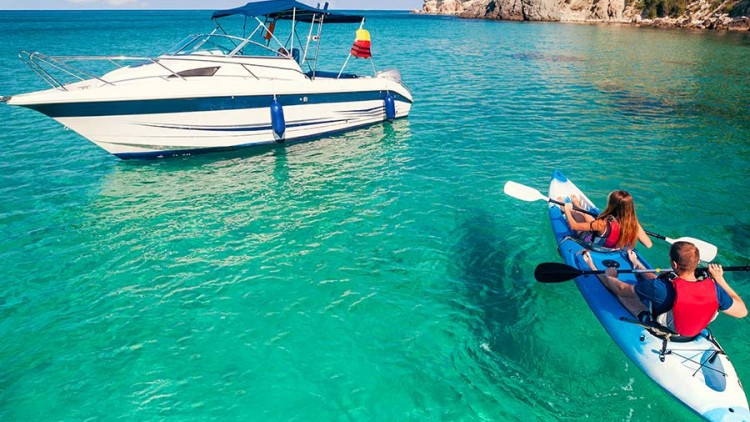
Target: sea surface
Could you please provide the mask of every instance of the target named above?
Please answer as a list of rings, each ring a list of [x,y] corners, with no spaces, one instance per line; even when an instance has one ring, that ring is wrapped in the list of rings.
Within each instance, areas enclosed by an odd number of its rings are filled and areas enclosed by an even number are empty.
[[[410,118],[287,147],[152,161],[121,161],[48,118],[29,110],[0,105],[0,421],[166,420],[445,421],[657,421],[698,420],[696,416],[650,380],[620,352],[589,309],[573,283],[544,284],[534,281],[533,270],[540,262],[560,262],[543,202],[523,203],[502,193],[504,182],[512,180],[546,192],[552,170],[561,169],[601,206],[610,190],[621,188],[632,192],[644,227],[670,237],[693,236],[719,246],[718,263],[750,265],[750,34],[643,29],[626,26],[496,22],[370,12],[365,27],[371,31],[376,68],[398,68],[416,98]],[[209,11],[128,12],[0,12],[0,96],[46,88],[46,84],[16,58],[19,49],[61,55],[158,55],[189,34],[213,30]],[[712,327],[746,384],[750,383],[750,321],[720,316]],[[324,31],[320,69],[339,70],[358,25],[331,25]],[[641,251],[655,265],[667,267],[668,243],[656,240],[652,249]],[[750,273],[731,273],[726,278],[745,299],[750,299]],[[359,60],[349,70],[371,72],[369,62]]]

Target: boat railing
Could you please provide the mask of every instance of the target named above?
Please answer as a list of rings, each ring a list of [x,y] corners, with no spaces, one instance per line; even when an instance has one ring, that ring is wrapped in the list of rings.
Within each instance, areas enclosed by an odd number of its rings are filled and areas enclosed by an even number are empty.
[[[61,75],[65,75],[78,81],[84,81],[88,79],[95,79],[107,85],[116,85],[112,82],[108,81],[81,67],[73,65],[69,62],[107,62],[119,68],[126,67],[121,62],[134,62],[142,64],[149,63],[157,64],[169,72],[169,76],[181,76],[160,62],[158,59],[146,57],[126,56],[50,56],[37,52],[32,53],[25,51],[21,51],[18,55],[19,59],[23,62],[42,79],[54,88],[67,91],[66,85],[70,83],[61,80]],[[54,70],[60,74],[53,74]]]
[[[86,69],[80,65],[72,64],[76,62],[106,62],[119,68],[126,67],[126,62],[130,62],[130,66],[154,63],[169,72],[161,77],[167,78],[174,77],[184,79],[178,72],[171,69],[162,62],[172,60],[187,60],[202,56],[228,57],[241,56],[246,57],[276,55],[283,55],[292,58],[292,52],[280,52],[263,44],[247,38],[212,33],[212,34],[191,35],[161,56],[155,58],[149,57],[127,56],[51,56],[36,52],[21,51],[18,55],[19,59],[43,80],[55,89],[68,90],[66,86],[71,83],[94,79],[106,85],[115,85],[113,81],[108,81],[96,74],[103,75],[105,69],[98,69],[98,73]],[[255,74],[247,68],[246,63],[242,66],[251,76],[258,78]],[[248,55],[247,48],[252,48],[260,54]]]

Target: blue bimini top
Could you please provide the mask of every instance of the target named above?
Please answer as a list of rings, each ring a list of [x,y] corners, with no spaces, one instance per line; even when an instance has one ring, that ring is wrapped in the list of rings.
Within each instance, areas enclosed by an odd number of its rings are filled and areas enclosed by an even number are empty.
[[[212,16],[212,19],[216,19],[237,14],[245,15],[249,17],[266,16],[272,19],[283,19],[290,20],[293,18],[298,21],[311,22],[314,15],[325,15],[324,21],[327,23],[358,23],[362,21],[362,16],[338,14],[331,13],[327,9],[327,5],[322,9],[309,6],[294,0],[265,0],[267,1],[252,2],[237,8],[215,11]]]

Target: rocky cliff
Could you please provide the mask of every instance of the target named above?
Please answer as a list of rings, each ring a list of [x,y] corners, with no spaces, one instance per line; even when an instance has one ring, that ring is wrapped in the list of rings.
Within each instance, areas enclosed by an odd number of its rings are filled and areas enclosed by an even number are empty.
[[[745,31],[750,30],[750,0],[604,0],[425,0],[420,13],[454,15],[466,18],[475,18],[522,21],[601,22],[633,23],[639,25]]]

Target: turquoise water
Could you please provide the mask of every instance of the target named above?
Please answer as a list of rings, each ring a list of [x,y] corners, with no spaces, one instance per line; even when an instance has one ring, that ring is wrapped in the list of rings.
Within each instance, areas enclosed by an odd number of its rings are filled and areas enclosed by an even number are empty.
[[[595,319],[573,284],[544,285],[533,281],[533,268],[540,262],[559,261],[543,203],[522,203],[501,193],[508,179],[545,191],[553,168],[561,169],[600,204],[611,189],[624,188],[636,195],[639,217],[648,229],[671,237],[694,236],[719,246],[719,263],[750,265],[750,188],[744,178],[750,173],[750,36],[621,27],[469,21],[389,13],[372,15],[368,21],[378,68],[399,67],[416,100],[410,118],[286,148],[145,162],[120,161],[51,120],[28,110],[0,107],[0,226],[4,235],[0,248],[0,420],[593,420],[661,421],[698,419],[628,362]],[[0,96],[44,88],[45,84],[15,58],[19,49],[57,54],[158,54],[189,34],[212,29],[207,12],[0,12]],[[750,382],[750,322],[721,316],[712,326],[745,383]],[[356,27],[331,27],[324,35],[322,67],[336,71],[346,55]],[[665,266],[668,243],[658,242],[643,254],[654,264]],[[735,273],[726,277],[743,297],[750,298],[749,274]],[[352,70],[367,71],[370,64],[359,61]]]

